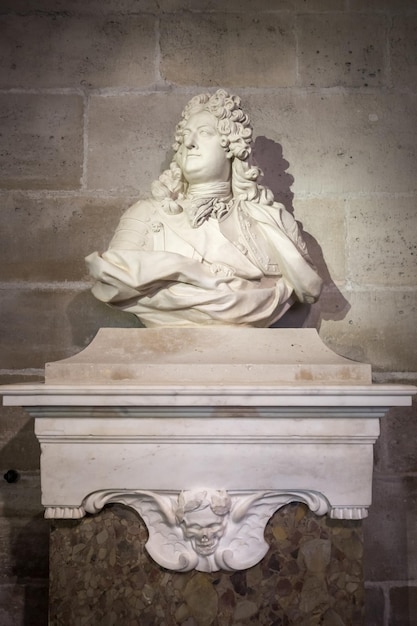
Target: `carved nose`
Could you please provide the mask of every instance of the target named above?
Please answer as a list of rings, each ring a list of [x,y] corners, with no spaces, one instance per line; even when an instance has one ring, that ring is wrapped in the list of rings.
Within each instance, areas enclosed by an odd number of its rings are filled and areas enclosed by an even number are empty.
[[[188,149],[195,148],[196,146],[196,144],[194,136],[190,133],[184,139],[184,144]]]

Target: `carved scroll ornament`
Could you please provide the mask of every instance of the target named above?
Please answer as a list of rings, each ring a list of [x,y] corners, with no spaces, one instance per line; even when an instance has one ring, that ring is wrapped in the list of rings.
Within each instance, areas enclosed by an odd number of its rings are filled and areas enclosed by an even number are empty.
[[[323,495],[312,491],[269,491],[232,494],[225,490],[202,489],[176,493],[166,493],[137,490],[103,490],[94,492],[85,498],[79,513],[97,513],[108,503],[121,503],[133,509],[143,518],[149,533],[146,549],[152,558],[164,568],[179,571],[197,570],[207,572],[222,570],[234,571],[252,567],[264,557],[269,548],[264,538],[266,524],[275,511],[291,502],[303,502],[319,516],[329,512],[329,503]],[[48,517],[54,516],[51,510]]]

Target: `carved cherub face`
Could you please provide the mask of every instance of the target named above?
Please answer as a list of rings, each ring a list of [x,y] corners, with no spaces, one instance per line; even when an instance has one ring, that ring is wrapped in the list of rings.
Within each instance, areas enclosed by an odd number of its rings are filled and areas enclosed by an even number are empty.
[[[181,525],[183,531],[184,537],[191,540],[194,550],[199,554],[203,556],[208,556],[214,553],[220,540],[224,533],[227,523],[227,515],[220,516],[213,512],[210,506],[206,508],[188,512],[184,515]]]
[[[221,137],[217,129],[217,119],[210,113],[204,110],[190,116],[183,130],[182,143],[177,154],[177,161],[182,170],[184,177],[189,184],[194,184],[229,181],[231,176],[231,163],[221,143]]]

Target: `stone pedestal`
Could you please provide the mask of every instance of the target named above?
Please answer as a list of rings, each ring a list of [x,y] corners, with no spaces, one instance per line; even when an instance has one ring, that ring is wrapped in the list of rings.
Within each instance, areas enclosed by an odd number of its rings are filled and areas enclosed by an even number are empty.
[[[35,418],[35,431],[41,445],[42,498],[47,517],[55,520],[52,557],[54,624],[66,624],[64,615],[75,615],[74,598],[78,597],[80,620],[103,620],[92,593],[113,593],[115,606],[105,614],[109,624],[126,623],[155,624],[236,624],[258,614],[258,624],[285,623],[359,623],[361,590],[360,533],[359,520],[366,516],[371,499],[373,445],[379,433],[379,420],[391,406],[409,405],[414,387],[371,385],[371,367],[344,359],[327,350],[313,330],[222,328],[197,329],[103,329],[88,349],[71,359],[46,365],[46,384],[4,387],[5,403],[25,406]],[[233,592],[233,582],[254,575],[253,592]],[[80,520],[87,514],[96,514],[106,506],[113,506],[96,517],[62,526],[60,519]],[[352,603],[342,616],[335,602],[350,595]],[[295,518],[287,529],[285,512],[289,506]],[[133,589],[131,599],[116,591],[122,579],[121,589]],[[68,579],[78,586],[64,599]],[[209,616],[198,614],[200,606],[210,606]],[[69,564],[65,572],[57,571],[58,561]],[[279,577],[269,586],[267,570]],[[141,583],[131,578],[132,570],[140,573]],[[176,591],[159,589],[169,583]]]
[[[87,517],[80,521],[53,520],[51,538],[50,626],[72,626],[76,624],[122,626],[242,626],[246,624],[269,626],[286,624],[290,626],[362,626],[363,620],[362,526],[360,521],[331,520],[328,516],[318,517],[301,504],[289,504],[275,513],[267,525],[264,537],[271,548],[261,562],[249,569],[235,572],[218,571],[211,573],[192,571],[184,573],[172,572],[158,566],[144,548],[147,538],[146,525],[131,509],[115,505],[105,508],[99,515]]]

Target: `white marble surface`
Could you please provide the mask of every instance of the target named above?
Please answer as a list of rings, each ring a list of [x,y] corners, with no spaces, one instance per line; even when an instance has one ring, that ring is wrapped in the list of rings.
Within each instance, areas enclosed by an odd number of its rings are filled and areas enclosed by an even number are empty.
[[[338,355],[325,346],[314,329],[255,329],[231,326],[227,327],[183,328],[144,329],[104,328],[100,330],[90,345],[76,356],[45,365],[45,380],[47,384],[66,383],[89,383],[157,385],[170,384],[192,386],[198,385],[203,390],[216,383],[220,385],[260,386],[286,384],[308,385],[312,383],[362,385],[371,383],[371,365],[354,362]]]
[[[241,107],[240,98],[221,89],[215,93],[195,95],[186,106],[175,130],[175,153],[170,165],[152,185],[152,197],[138,202],[128,209],[123,216],[107,250],[101,254],[94,252],[86,258],[88,268],[95,281],[92,291],[99,300],[134,314],[146,327],[232,325],[269,327],[284,314],[295,301],[311,303],[318,298],[323,282],[313,266],[298,223],[284,205],[275,202],[273,193],[258,182],[261,172],[250,160],[252,129],[248,115]]]
[[[332,354],[313,333],[240,329],[229,334],[229,344],[221,343],[224,329],[209,329],[193,345],[194,329],[174,330],[156,344],[154,330],[126,331],[132,340],[130,381],[115,382],[113,374],[128,352],[118,333],[107,329],[95,344],[78,356],[50,366],[49,374],[57,383],[3,386],[4,404],[24,406],[35,419],[35,431],[42,449],[41,464],[42,500],[49,518],[76,518],[98,510],[108,502],[122,502],[139,512],[149,529],[148,553],[162,566],[180,570],[195,568],[204,571],[245,568],[255,564],[266,552],[263,531],[269,515],[290,501],[305,502],[314,512],[341,519],[362,519],[371,504],[373,446],[379,434],[379,420],[391,406],[408,406],[416,389],[411,386],[366,384],[371,369]],[[185,491],[191,503],[205,493],[231,502],[226,514],[214,513],[206,503],[189,529],[174,516]],[[309,371],[309,383],[294,383],[294,373],[300,368]],[[235,376],[250,364],[251,377],[236,385]],[[140,379],[145,365],[154,365],[152,382]],[[334,369],[330,379],[338,380],[336,385],[323,382],[323,366]],[[171,364],[172,381],[166,382],[165,353]],[[263,382],[265,368],[284,365]],[[209,383],[199,382],[203,373],[214,372]],[[115,348],[120,347],[119,362],[114,365]],[[193,359],[202,367],[196,372]],[[191,369],[190,382],[183,381]],[[172,350],[164,350],[168,339]],[[272,382],[278,370],[281,378]]]
[[[147,525],[150,534],[145,547],[154,560],[165,568],[180,571],[198,570],[208,572],[220,569],[230,571],[249,568],[259,562],[270,548],[264,538],[264,530],[269,519],[275,511],[293,501],[303,502],[320,516],[328,511],[328,503],[322,495],[307,490],[281,491],[262,491],[238,493],[210,489],[196,490],[183,491],[178,494],[144,491],[126,491],[106,490],[92,494],[84,502],[85,511],[96,514],[106,503],[121,502],[137,511]]]
[[[95,417],[78,416],[76,409],[67,412],[67,416],[46,417],[45,412],[28,409],[36,418],[36,434],[42,446],[42,473],[43,499],[45,506],[67,505],[79,506],[87,493],[106,488],[139,488],[157,490],[177,490],[208,487],[240,490],[267,489],[311,489],[325,493],[333,506],[370,506],[370,479],[372,472],[372,446],[379,433],[378,417],[361,419],[359,411],[356,418],[333,418],[321,408],[315,418],[263,418],[243,416],[206,418],[197,411],[185,417],[180,410],[161,418],[154,417],[151,411],[146,418],[131,413],[128,419],[117,410],[104,417],[97,409]],[[79,480],[70,477],[76,469]],[[318,425],[317,415],[326,422]],[[65,495],[61,490],[66,483]]]
[[[372,416],[374,407],[381,407],[385,410],[392,406],[409,406],[411,402],[410,398],[415,392],[415,387],[407,385],[320,385],[316,384],[304,385],[216,385],[187,385],[177,384],[163,385],[119,384],[95,385],[77,383],[73,385],[59,384],[48,385],[40,384],[32,384],[6,385],[1,387],[5,405],[24,406],[117,406],[130,407],[153,406],[158,407],[223,406],[304,407],[308,411],[308,407],[361,407],[365,411],[369,406],[368,415]]]

